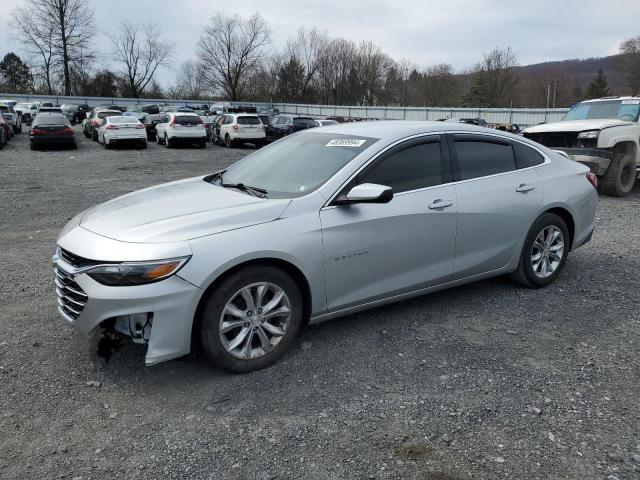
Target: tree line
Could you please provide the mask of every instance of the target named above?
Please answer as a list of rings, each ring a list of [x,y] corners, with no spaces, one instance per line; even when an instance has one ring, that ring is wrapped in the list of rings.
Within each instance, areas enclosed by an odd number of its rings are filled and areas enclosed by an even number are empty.
[[[185,61],[177,69],[177,78],[173,85],[164,88],[157,80],[158,69],[174,65],[175,50],[155,25],[121,24],[116,31],[105,32],[110,44],[110,63],[100,63],[94,46],[97,30],[93,11],[88,0],[25,0],[22,6],[14,9],[10,26],[21,44],[24,60],[14,53],[8,53],[0,63],[0,89],[9,92],[111,97],[204,99],[213,97],[235,101],[266,101],[296,103],[348,105],[447,106],[509,107],[514,106],[567,106],[586,98],[594,98],[610,94],[606,77],[602,70],[585,86],[572,82],[563,71],[551,68],[528,76],[521,75],[516,54],[509,48],[496,48],[484,54],[479,62],[466,71],[456,72],[452,65],[445,63],[420,67],[405,59],[394,59],[372,40],[357,42],[339,37],[332,37],[316,28],[301,28],[279,50],[273,47],[269,24],[258,14],[247,17],[217,13],[203,28],[192,60]],[[640,36],[621,42],[617,69],[623,73],[630,95],[640,94]]]

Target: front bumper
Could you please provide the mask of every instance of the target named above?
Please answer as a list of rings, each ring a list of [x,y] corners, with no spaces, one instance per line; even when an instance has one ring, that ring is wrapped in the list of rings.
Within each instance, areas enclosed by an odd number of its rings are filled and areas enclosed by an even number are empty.
[[[81,333],[88,334],[104,324],[115,321],[116,330],[132,337],[135,342],[148,344],[144,364],[151,365],[182,356],[189,353],[191,348],[191,330],[196,309],[202,294],[202,290],[177,275],[172,276],[159,282],[144,285],[121,287],[115,287],[103,285],[94,280],[87,273],[79,273],[77,269],[56,253],[52,259],[58,306],[58,311],[68,324]],[[61,235],[59,242],[62,248],[71,249],[75,241],[65,242],[65,235]],[[117,241],[103,238],[93,243],[103,244]],[[82,234],[87,240],[96,235],[86,231]],[[142,318],[149,320],[148,325],[138,320]],[[142,323],[140,330],[136,328],[136,323]],[[77,247],[73,253],[79,255]],[[120,249],[125,249],[126,245],[121,245]],[[75,231],[83,229],[76,227]]]
[[[572,159],[587,166],[595,174],[599,176],[604,175],[610,164],[614,154],[608,150],[595,148],[553,148],[565,153]]]

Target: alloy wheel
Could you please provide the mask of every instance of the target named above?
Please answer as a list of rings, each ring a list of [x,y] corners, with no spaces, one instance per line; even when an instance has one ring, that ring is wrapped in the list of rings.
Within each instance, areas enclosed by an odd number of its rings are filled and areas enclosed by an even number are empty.
[[[246,360],[259,358],[271,352],[284,336],[291,321],[291,305],[288,297],[282,289],[273,283],[261,282],[246,286],[236,292],[227,302],[219,320],[219,333],[222,344],[227,352],[237,358]]]
[[[556,271],[562,260],[565,246],[562,231],[556,225],[548,225],[537,236],[532,247],[531,256],[531,264],[535,275],[540,278],[546,278],[552,275]]]

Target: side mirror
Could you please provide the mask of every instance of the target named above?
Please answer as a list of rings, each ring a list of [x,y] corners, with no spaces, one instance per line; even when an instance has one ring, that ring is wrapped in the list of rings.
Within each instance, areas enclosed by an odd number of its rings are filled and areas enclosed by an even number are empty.
[[[353,187],[343,198],[339,198],[337,203],[341,204],[362,203],[387,203],[391,201],[393,197],[393,192],[391,187],[377,184],[365,183]]]

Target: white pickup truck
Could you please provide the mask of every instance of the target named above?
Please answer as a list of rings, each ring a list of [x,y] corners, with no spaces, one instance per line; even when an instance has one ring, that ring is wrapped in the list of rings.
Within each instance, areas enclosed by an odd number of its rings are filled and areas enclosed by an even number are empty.
[[[9,100],[0,100],[0,113],[11,126],[12,126],[14,134],[20,133],[22,130],[22,119],[21,115],[14,110],[14,106],[17,102]]]
[[[607,97],[582,102],[571,108],[562,121],[529,127],[522,132],[524,136],[554,150],[560,151],[570,158],[587,166],[598,176],[600,187],[603,193],[613,196],[627,196],[632,190],[639,172],[640,138],[640,97]]]

